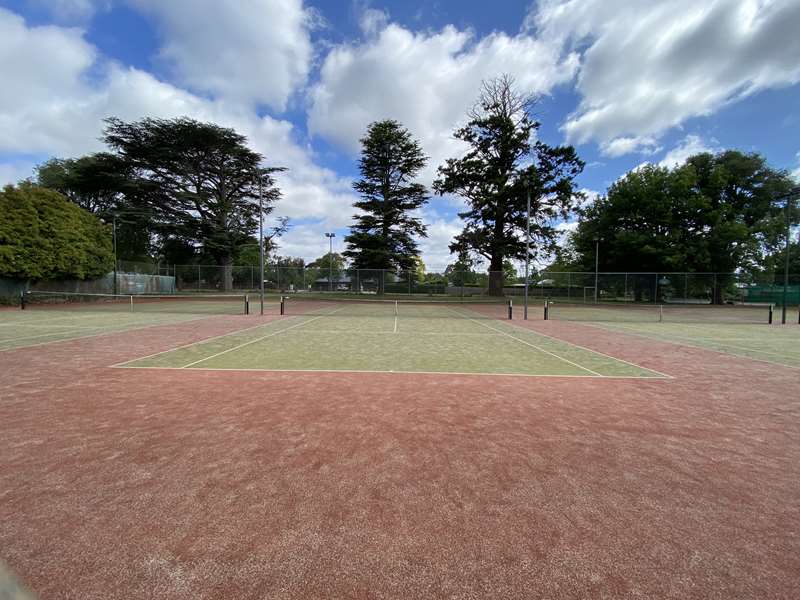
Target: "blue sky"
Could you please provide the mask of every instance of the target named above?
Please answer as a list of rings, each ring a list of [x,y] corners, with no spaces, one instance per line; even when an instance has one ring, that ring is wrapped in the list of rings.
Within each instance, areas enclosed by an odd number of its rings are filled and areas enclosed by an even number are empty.
[[[187,115],[237,128],[272,163],[290,168],[279,180],[284,196],[275,213],[290,215],[295,226],[282,242],[281,253],[313,259],[327,250],[323,231],[337,230],[339,244],[350,220],[358,142],[370,120],[397,118],[419,139],[431,160],[421,180],[429,185],[439,163],[464,150],[450,135],[476,97],[482,80],[507,72],[514,76],[521,89],[539,94],[540,137],[552,144],[574,143],[587,166],[578,183],[590,195],[602,192],[625,172],[645,162],[673,164],[698,151],[732,148],[763,153],[772,165],[800,175],[800,4],[795,0],[720,0],[702,3],[690,0],[542,0],[538,2],[418,1],[356,1],[246,0],[224,3],[209,0],[0,0],[0,184],[30,176],[34,165],[52,156],[75,156],[100,149],[101,118],[112,115],[127,119]],[[458,198],[433,198],[424,212],[430,236],[420,244],[429,269],[442,269],[449,260],[447,244],[460,229]]]

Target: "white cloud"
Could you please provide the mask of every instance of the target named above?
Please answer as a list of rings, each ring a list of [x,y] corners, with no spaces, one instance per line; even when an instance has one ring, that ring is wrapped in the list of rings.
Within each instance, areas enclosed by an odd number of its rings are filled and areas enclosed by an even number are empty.
[[[371,36],[376,34],[385,28],[389,21],[389,15],[385,11],[371,8],[366,8],[361,11],[359,18],[359,27],[365,35]]]
[[[39,5],[47,10],[54,18],[60,22],[83,22],[88,20],[99,10],[104,10],[109,8],[110,0],[32,0],[33,4]]]
[[[33,176],[33,172],[35,167],[34,163],[26,161],[16,161],[14,162],[0,163],[0,189],[9,184],[15,184],[23,180]]]
[[[621,137],[657,136],[691,117],[708,115],[726,103],[738,100],[761,90],[790,85],[800,81],[800,39],[797,35],[797,25],[800,21],[800,3],[795,0],[719,0],[715,2],[697,2],[693,0],[542,0],[533,9],[526,24],[543,38],[567,48],[583,47],[577,88],[583,98],[578,108],[565,123],[564,130],[570,140],[580,143],[596,140],[602,143]]]
[[[349,180],[315,164],[311,151],[297,142],[294,127],[290,122],[256,114],[236,103],[203,98],[164,82],[143,71],[103,61],[92,46],[83,39],[80,30],[55,27],[29,27],[16,15],[0,8],[0,79],[13,82],[10,93],[0,95],[0,153],[70,157],[101,149],[102,118],[116,116],[129,121],[148,116],[169,118],[183,115],[233,128],[247,136],[252,147],[266,156],[268,164],[287,167],[289,171],[276,176],[283,193],[275,214],[287,215],[295,219],[316,219],[321,227],[339,227],[348,224],[354,198]],[[9,180],[29,175],[28,166],[3,165],[2,177]],[[90,84],[86,74],[91,70],[94,77]]]
[[[584,195],[584,199],[579,203],[579,208],[582,209],[586,208],[594,203],[602,195],[598,191],[587,188],[583,188],[579,191]]]
[[[570,80],[576,69],[575,57],[571,54],[562,60],[558,49],[524,34],[511,36],[501,33],[494,33],[476,41],[472,33],[448,26],[437,32],[414,33],[396,24],[389,24],[361,44],[340,44],[331,50],[322,63],[319,82],[310,90],[309,129],[312,134],[323,136],[354,155],[359,151],[358,141],[371,121],[389,118],[398,119],[418,139],[431,159],[422,179],[430,183],[438,166],[448,157],[456,156],[463,151],[462,144],[452,138],[452,131],[476,100],[481,81],[505,72],[515,76],[520,89],[537,93],[547,93],[556,84]]]
[[[671,168],[682,164],[690,157],[697,154],[709,152],[715,152],[715,147],[708,144],[696,135],[687,135],[678,145],[668,152],[658,164],[659,166]]]
[[[427,231],[428,237],[418,240],[421,253],[428,272],[439,272],[444,271],[445,267],[456,259],[450,253],[448,246],[463,229],[463,221],[457,217],[450,219],[440,217],[428,208],[423,213],[423,220],[427,225]]]
[[[612,157],[617,157],[634,152],[645,154],[651,154],[656,152],[661,149],[657,144],[656,139],[651,136],[641,136],[639,137],[619,137],[601,144],[601,153],[605,156]]]
[[[793,170],[790,173],[797,183],[800,184],[800,152],[797,152],[796,157],[797,162],[798,166]]]
[[[211,0],[129,0],[152,17],[165,40],[159,56],[172,68],[179,81],[193,90],[211,93],[218,97],[248,103],[264,103],[278,110],[284,109],[292,93],[306,82],[313,51],[308,31],[314,21],[314,15],[303,7],[302,0],[259,0],[223,2]]]

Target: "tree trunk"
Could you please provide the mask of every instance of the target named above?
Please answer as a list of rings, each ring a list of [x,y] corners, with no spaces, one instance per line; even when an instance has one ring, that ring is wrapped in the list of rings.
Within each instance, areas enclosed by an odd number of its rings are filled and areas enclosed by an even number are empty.
[[[233,269],[232,271],[233,263],[233,259],[231,255],[225,256],[222,260],[222,279],[223,289],[226,293],[232,291],[233,287]]]
[[[491,257],[490,266],[488,288],[488,295],[501,297],[504,295],[503,288],[504,279],[503,266],[503,257],[501,256],[495,255]]]

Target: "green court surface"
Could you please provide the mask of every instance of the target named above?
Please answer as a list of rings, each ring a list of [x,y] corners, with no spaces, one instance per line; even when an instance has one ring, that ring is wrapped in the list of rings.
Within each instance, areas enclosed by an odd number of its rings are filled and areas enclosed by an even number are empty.
[[[493,374],[548,376],[659,378],[667,376],[606,355],[475,313],[466,308],[432,307],[418,308],[403,306],[399,314],[388,311],[377,314],[371,306],[332,306],[306,314],[287,316],[272,322],[127,362],[116,366],[131,368],[210,369],[303,371],[386,372]]]
[[[800,326],[793,320],[793,324],[781,325],[730,324],[710,323],[640,323],[598,322],[591,324],[609,330],[622,332],[693,347],[701,348],[800,369]]]
[[[169,314],[92,311],[58,310],[38,311],[3,310],[0,314],[0,352],[7,350],[111,333],[164,324],[175,323],[199,318],[197,314]]]

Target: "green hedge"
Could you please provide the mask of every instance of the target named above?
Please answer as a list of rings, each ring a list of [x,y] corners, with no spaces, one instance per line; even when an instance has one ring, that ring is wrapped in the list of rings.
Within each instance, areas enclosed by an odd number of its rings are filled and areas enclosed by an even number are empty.
[[[25,182],[15,186],[6,186],[0,193],[0,275],[20,280],[84,279],[100,277],[113,270],[112,232],[110,226],[102,224],[96,216],[72,203],[60,193]]]

